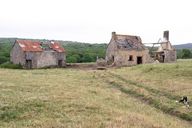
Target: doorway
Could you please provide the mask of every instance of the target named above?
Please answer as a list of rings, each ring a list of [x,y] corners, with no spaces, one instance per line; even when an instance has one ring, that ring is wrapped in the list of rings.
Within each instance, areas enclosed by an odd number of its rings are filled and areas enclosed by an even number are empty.
[[[162,55],[162,61],[164,64],[165,60],[165,55]]]
[[[63,61],[64,60],[58,60],[58,67],[62,67],[63,63],[62,65]]]
[[[28,69],[32,69],[32,60],[26,60],[26,68]]]
[[[114,56],[112,56],[112,62],[114,62]]]
[[[142,57],[138,56],[137,57],[137,64],[142,64]]]

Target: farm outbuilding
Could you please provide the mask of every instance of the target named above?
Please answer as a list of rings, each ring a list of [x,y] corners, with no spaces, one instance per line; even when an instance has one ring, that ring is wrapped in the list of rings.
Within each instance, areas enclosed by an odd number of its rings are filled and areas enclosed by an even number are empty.
[[[11,62],[15,64],[20,64],[25,68],[35,68],[52,67],[64,67],[66,64],[66,54],[64,49],[57,41],[53,41],[43,42],[31,40],[16,40],[13,46],[10,54]]]
[[[140,64],[150,63],[153,62],[153,61],[149,54],[149,50],[142,44],[142,41],[140,37],[139,36],[125,35],[116,34],[115,32],[112,32],[112,37],[109,44],[108,44],[106,52],[106,59],[107,63],[112,65],[119,66],[130,66]]]
[[[176,58],[177,58],[176,54],[176,50],[171,44],[169,40],[169,31],[164,31],[163,37],[164,37],[163,41],[161,42],[159,47],[158,48],[158,49],[155,53],[155,59],[159,61],[160,62],[165,63],[176,62]]]

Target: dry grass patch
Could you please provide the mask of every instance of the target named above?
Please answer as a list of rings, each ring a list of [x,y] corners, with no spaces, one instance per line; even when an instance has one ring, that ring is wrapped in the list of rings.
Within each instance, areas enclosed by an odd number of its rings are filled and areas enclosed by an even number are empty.
[[[53,69],[31,70],[18,70],[0,69],[0,101],[1,99],[0,108],[0,127],[39,127],[45,128],[58,127],[81,127],[85,128],[94,127],[130,127],[139,128],[143,127],[156,128],[169,128],[178,127],[185,128],[192,127],[190,123],[164,113],[152,107],[129,95],[124,93],[105,82],[108,78],[110,81],[119,82],[119,84],[125,84],[123,82],[108,76],[106,71],[87,70],[63,69]],[[112,69],[121,76],[124,72],[125,77],[127,72],[130,68],[126,68],[122,69]],[[136,87],[135,89],[138,93],[149,94],[145,90]],[[135,69],[131,69],[134,75],[136,71]]]

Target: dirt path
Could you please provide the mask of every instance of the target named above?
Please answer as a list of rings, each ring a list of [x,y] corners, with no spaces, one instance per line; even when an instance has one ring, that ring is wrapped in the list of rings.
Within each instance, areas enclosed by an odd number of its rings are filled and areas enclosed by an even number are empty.
[[[67,66],[67,68],[71,68],[85,70],[96,70],[97,68],[97,67],[96,63],[68,63]]]
[[[106,71],[104,76],[98,78],[112,87],[119,90],[120,91],[125,94],[133,97],[141,101],[146,104],[150,105],[150,106],[155,108],[165,113],[182,119],[182,120],[189,121],[191,124],[192,122],[192,112],[191,108],[187,109],[186,107],[186,111],[181,111],[177,108],[179,108],[183,105],[175,102],[175,100],[179,98],[179,96],[174,95],[166,91],[162,90],[158,90],[131,80],[126,79],[119,75],[110,71]]]

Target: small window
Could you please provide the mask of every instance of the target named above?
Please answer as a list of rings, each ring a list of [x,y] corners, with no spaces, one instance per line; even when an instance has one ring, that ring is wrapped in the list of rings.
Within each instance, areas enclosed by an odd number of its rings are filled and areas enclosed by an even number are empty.
[[[128,61],[133,61],[133,57],[134,56],[130,55]]]

